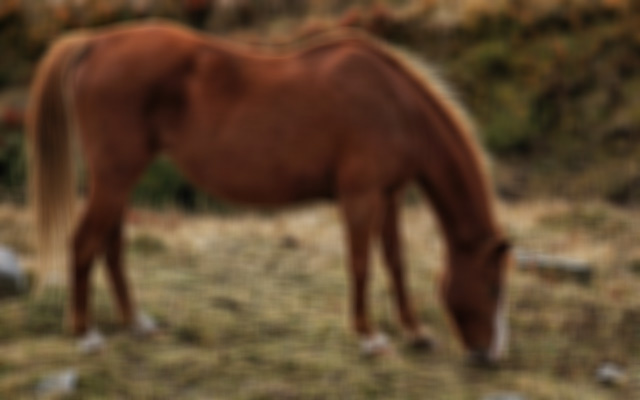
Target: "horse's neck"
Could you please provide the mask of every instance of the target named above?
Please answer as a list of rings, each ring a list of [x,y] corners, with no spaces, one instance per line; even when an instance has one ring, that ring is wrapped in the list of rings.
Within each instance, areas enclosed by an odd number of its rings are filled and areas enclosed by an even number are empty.
[[[427,153],[421,155],[422,162],[426,164],[422,181],[423,187],[431,199],[450,249],[454,251],[477,248],[487,242],[501,235],[495,216],[493,200],[489,184],[480,155],[464,132],[451,129],[452,125],[438,121],[435,125],[432,121],[422,133],[428,132],[422,152],[426,147]]]

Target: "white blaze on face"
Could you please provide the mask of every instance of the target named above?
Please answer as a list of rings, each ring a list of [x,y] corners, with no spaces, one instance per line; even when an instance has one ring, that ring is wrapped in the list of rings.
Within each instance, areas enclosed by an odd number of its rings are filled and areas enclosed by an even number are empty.
[[[499,298],[494,317],[494,331],[491,346],[489,350],[489,357],[493,360],[497,360],[505,356],[508,349],[509,339],[509,331],[507,309],[505,298],[504,295]]]

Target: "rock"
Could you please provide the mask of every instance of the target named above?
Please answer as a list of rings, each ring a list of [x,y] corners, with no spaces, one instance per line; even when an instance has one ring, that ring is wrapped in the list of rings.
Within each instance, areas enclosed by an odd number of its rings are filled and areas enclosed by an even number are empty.
[[[593,267],[585,261],[563,257],[553,256],[535,252],[516,251],[515,258],[520,269],[534,271],[543,276],[559,279],[571,279],[577,282],[585,285],[591,283],[593,276]]]
[[[68,369],[63,371],[52,374],[40,380],[36,387],[36,398],[49,398],[59,396],[67,396],[74,393],[77,387],[78,379],[78,375],[76,371],[72,369]]]
[[[482,398],[482,400],[526,400],[526,398],[520,394],[507,392],[503,392],[501,393],[496,393],[487,395]]]
[[[607,362],[600,365],[596,371],[596,380],[601,384],[607,386],[621,386],[626,382],[627,378],[627,374],[622,367],[614,363],[610,362]]]
[[[143,312],[137,314],[132,327],[132,333],[136,336],[142,338],[154,335],[154,334],[158,333],[159,329],[157,324],[155,320],[149,315]]]
[[[17,258],[11,250],[0,246],[0,299],[10,297],[17,296],[26,293],[28,290],[28,279]]]

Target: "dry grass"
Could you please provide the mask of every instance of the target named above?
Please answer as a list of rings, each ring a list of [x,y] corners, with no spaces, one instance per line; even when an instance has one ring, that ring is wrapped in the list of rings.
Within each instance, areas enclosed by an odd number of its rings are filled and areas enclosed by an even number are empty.
[[[80,375],[78,392],[69,398],[306,399],[477,399],[490,392],[516,391],[531,399],[630,399],[640,391],[640,277],[622,267],[640,256],[636,211],[621,211],[598,204],[573,205],[557,201],[501,206],[501,216],[520,247],[590,260],[597,268],[595,281],[588,287],[569,282],[549,281],[515,269],[510,280],[513,340],[511,356],[502,370],[495,372],[473,371],[462,365],[461,352],[436,297],[435,285],[441,264],[442,245],[434,223],[422,206],[407,207],[404,218],[412,287],[423,319],[432,325],[442,345],[432,354],[414,354],[403,348],[381,269],[377,266],[372,299],[377,323],[390,334],[399,348],[396,354],[377,360],[361,360],[347,321],[344,253],[338,217],[331,207],[319,205],[274,215],[244,214],[234,217],[184,216],[177,212],[156,213],[135,211],[130,219],[128,260],[139,301],[162,323],[163,333],[153,340],[140,342],[119,330],[108,294],[101,278],[95,304],[97,322],[110,336],[109,348],[101,354],[89,357],[78,355],[60,323],[65,296],[59,291],[45,291],[39,297],[0,303],[0,391],[4,398],[31,398],[37,381],[48,373],[75,367]],[[632,379],[620,388],[602,388],[592,378],[598,364],[611,359],[626,368]],[[5,206],[0,209],[1,226],[13,226],[16,236],[24,238],[29,226],[23,210]],[[3,241],[12,237],[1,232]]]

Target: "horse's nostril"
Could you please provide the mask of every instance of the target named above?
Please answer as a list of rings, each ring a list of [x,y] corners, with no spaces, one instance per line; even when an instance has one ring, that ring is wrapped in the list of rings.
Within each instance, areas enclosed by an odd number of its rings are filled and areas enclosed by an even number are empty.
[[[487,351],[479,350],[474,351],[470,351],[467,356],[466,362],[468,366],[476,368],[489,369],[497,369],[499,365],[498,361],[495,358],[491,357]]]

